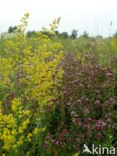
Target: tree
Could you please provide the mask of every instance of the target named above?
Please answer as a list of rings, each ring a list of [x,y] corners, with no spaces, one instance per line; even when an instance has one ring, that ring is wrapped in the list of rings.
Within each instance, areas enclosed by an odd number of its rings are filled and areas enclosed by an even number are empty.
[[[11,25],[8,30],[8,33],[14,33],[16,30],[19,31],[21,30],[18,30],[16,26],[12,27]]]
[[[88,38],[89,34],[88,35],[87,31],[84,31],[83,36],[86,38]]]
[[[62,33],[58,35],[63,38],[68,38],[69,36],[67,32],[62,32]]]
[[[76,29],[72,30],[71,38],[74,39],[76,39],[78,34],[78,30],[74,30]]]
[[[27,37],[30,38],[31,37],[35,37],[36,36],[36,32],[34,31],[28,31],[27,33]]]

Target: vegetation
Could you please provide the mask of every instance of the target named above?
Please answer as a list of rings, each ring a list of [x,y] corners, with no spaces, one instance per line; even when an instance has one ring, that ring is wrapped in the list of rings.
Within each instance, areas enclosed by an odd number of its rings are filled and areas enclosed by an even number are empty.
[[[43,30],[38,32],[33,31],[25,33],[28,22],[27,22],[29,14],[27,13],[21,20],[21,25],[9,28],[9,35],[6,39],[3,35],[0,39],[0,156],[78,156],[78,155],[82,156],[83,146],[85,143],[90,148],[93,143],[98,146],[100,145],[117,147],[117,65],[117,39],[116,34],[111,38],[104,38],[100,36],[94,37],[90,37],[86,31],[82,36],[77,37],[77,31],[73,30],[70,36],[67,32],[59,33],[57,29],[61,18],[54,20],[50,26],[50,31],[43,27]]]

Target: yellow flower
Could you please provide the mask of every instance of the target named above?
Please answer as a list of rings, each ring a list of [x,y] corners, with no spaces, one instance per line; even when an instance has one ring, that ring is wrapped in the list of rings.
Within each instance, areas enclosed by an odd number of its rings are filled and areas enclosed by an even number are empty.
[[[11,130],[11,133],[13,136],[17,134],[16,129],[12,129],[14,130]]]
[[[17,146],[21,146],[23,143],[24,136],[21,136],[17,143]]]
[[[13,144],[13,149],[16,149],[17,147],[16,143],[14,146]]]
[[[23,127],[19,127],[19,129],[18,133],[23,133],[24,129]]]
[[[29,142],[31,142],[32,134],[30,132],[27,136],[28,143]]]
[[[29,116],[30,112],[30,110],[27,110],[23,113],[28,116]]]
[[[35,128],[33,131],[33,135],[37,135],[39,130],[37,129],[39,128]]]
[[[21,104],[21,103],[20,99],[14,98],[12,102],[12,111],[14,111],[15,112]]]

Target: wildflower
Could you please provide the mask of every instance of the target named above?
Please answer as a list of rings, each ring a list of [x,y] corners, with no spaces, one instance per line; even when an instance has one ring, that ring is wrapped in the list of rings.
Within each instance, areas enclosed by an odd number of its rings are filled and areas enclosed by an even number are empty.
[[[31,142],[32,134],[30,132],[27,137],[28,142]]]
[[[17,146],[21,146],[23,143],[24,136],[21,136],[18,141],[17,144]]]
[[[35,128],[33,131],[33,135],[37,135],[39,130],[37,129],[39,128]]]
[[[30,112],[30,110],[27,110],[23,113],[28,116],[29,116]]]

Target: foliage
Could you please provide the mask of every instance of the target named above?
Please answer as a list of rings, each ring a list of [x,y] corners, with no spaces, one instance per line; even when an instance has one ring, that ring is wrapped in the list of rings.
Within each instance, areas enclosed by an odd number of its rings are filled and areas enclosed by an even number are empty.
[[[79,31],[75,30],[72,30],[71,38],[74,39],[76,39],[78,34],[76,33]]]
[[[17,26],[12,27],[11,25],[8,30],[8,33],[13,33],[17,31],[20,31],[20,29],[17,29]]]

